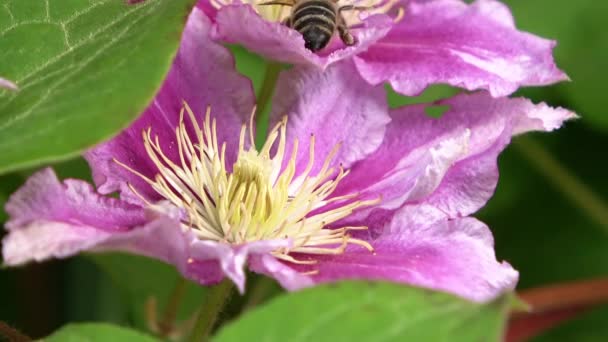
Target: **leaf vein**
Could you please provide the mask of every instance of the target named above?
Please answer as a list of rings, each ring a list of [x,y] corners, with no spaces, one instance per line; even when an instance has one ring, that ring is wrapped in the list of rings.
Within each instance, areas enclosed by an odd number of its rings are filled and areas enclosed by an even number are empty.
[[[47,21],[51,22],[50,21],[51,19],[50,16],[50,7],[49,0],[45,0],[45,5],[46,17]]]
[[[0,125],[0,131],[5,130],[16,122],[20,121],[29,116],[29,114],[41,104],[61,85],[71,78],[71,76],[81,70],[93,61],[108,48],[121,39],[138,21],[146,17],[143,15],[131,22],[131,25],[127,25],[121,32],[113,36],[112,39],[95,53],[85,61],[81,63],[52,85],[46,93],[42,96],[24,112],[16,114],[11,118],[13,120],[7,120],[4,124]],[[39,130],[28,135],[21,135],[19,140],[23,140],[40,134],[52,128],[58,124],[70,118],[70,116],[65,116],[60,120],[54,121],[55,125],[49,125],[43,130]],[[0,146],[10,146],[19,142],[15,142],[9,143],[5,141]],[[157,7],[155,6],[148,9],[151,11]]]
[[[66,25],[77,19],[81,16],[85,14],[90,12],[92,10],[109,2],[111,0],[107,0],[103,1],[98,1],[91,4],[91,6],[84,9],[80,11],[75,11],[73,15],[64,20],[64,21],[60,22],[61,24]]]
[[[24,76],[16,80],[16,83],[20,85],[21,92],[25,90],[33,84],[37,83],[38,78],[34,78],[34,81],[26,82],[31,77],[37,76],[41,71],[53,64],[61,60],[72,52],[91,42],[95,42],[95,37],[104,33],[111,27],[115,25],[135,12],[143,9],[146,6],[138,6],[133,9],[124,13],[124,14],[89,35],[89,39],[83,39],[63,52],[52,58],[48,59],[46,63],[40,65]],[[0,112],[5,108],[17,97],[17,93],[13,93],[13,96],[0,107]],[[150,12],[158,6],[159,2],[155,2],[155,6],[150,7],[148,12]],[[0,131],[6,127],[6,123],[0,126]],[[127,25],[127,29],[133,27],[133,22],[131,25]]]
[[[15,18],[7,2],[3,6],[7,12],[11,20],[11,24],[15,22]]]

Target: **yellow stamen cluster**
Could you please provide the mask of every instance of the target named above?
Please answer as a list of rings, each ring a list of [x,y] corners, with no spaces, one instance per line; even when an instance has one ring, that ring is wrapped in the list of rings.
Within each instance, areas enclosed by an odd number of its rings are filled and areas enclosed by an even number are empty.
[[[350,237],[349,231],[368,229],[363,226],[349,226],[331,229],[327,226],[349,215],[358,208],[375,204],[377,200],[366,201],[356,200],[357,194],[335,197],[330,197],[340,181],[349,174],[340,167],[336,169],[329,166],[339,147],[335,147],[315,175],[311,175],[315,160],[315,137],[310,138],[308,163],[303,171],[296,176],[296,157],[298,149],[298,140],[294,141],[291,153],[283,168],[286,151],[286,118],[271,130],[266,142],[259,152],[255,150],[251,124],[249,128],[249,148],[245,147],[247,131],[246,124],[241,127],[238,155],[231,172],[226,167],[226,144],[219,145],[217,140],[216,121],[210,119],[210,108],[206,113],[203,128],[199,127],[195,115],[186,104],[181,112],[179,125],[175,130],[176,141],[179,154],[179,162],[171,160],[165,155],[157,137],[152,136],[151,127],[142,132],[145,150],[160,172],[152,180],[119,161],[115,161],[142,178],[158,193],[175,205],[186,210],[188,214],[188,222],[183,222],[183,229],[191,229],[200,239],[222,242],[236,245],[263,240],[289,239],[292,247],[272,252],[277,258],[296,263],[310,263],[303,260],[298,260],[289,255],[293,252],[311,254],[341,254],[349,243],[359,245],[373,251],[372,247],[368,242]],[[184,119],[186,112],[195,136],[189,136]],[[329,203],[333,203],[331,209],[317,211]],[[276,144],[276,151],[271,158],[271,149]]]

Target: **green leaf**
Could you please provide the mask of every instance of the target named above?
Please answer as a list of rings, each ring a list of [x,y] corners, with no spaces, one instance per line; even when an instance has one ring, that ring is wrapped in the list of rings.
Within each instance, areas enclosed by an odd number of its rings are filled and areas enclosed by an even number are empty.
[[[422,94],[412,97],[402,95],[396,92],[388,85],[384,86],[387,91],[387,98],[390,108],[397,108],[404,106],[418,104],[426,104],[425,108],[425,113],[429,116],[435,118],[440,118],[450,107],[446,105],[435,105],[434,102],[454,96],[460,92],[460,89],[447,85],[439,84],[429,86]]]
[[[110,137],[124,127],[143,111],[158,90],[176,52],[186,17],[196,0],[148,0],[138,5],[127,5],[125,0],[48,0],[42,1],[0,0],[0,75],[16,81],[20,88],[18,92],[0,91],[0,173],[73,157],[92,145]]]
[[[244,341],[253,339],[263,341],[413,341],[501,341],[507,310],[511,301],[511,295],[506,295],[489,304],[483,305],[472,303],[447,294],[386,283],[356,283],[352,282],[321,286],[295,293],[280,296],[269,303],[244,315],[240,320],[225,326],[213,341],[219,342]]]
[[[102,270],[106,272],[122,292],[124,300],[129,309],[131,319],[139,329],[147,329],[149,325],[146,319],[146,303],[153,297],[158,304],[158,318],[162,319],[165,306],[170,299],[174,290],[179,282],[183,281],[182,277],[173,266],[147,257],[121,253],[101,253],[88,255]],[[203,300],[204,287],[187,280],[177,313],[177,321],[184,321],[190,318]]]
[[[402,95],[396,92],[388,85],[384,86],[387,91],[387,98],[390,108],[397,108],[402,106],[415,104],[428,103],[451,97],[459,93],[460,89],[448,85],[436,84],[437,85],[432,85],[425,89],[421,95],[411,97]]]
[[[109,341],[116,342],[155,342],[160,340],[137,331],[114,325],[103,323],[82,323],[80,324],[68,324],[44,339],[45,342],[79,342],[83,341],[92,342],[105,342]]]
[[[254,86],[256,93],[256,98],[259,94],[264,77],[266,66],[268,62],[258,55],[253,53],[238,45],[230,45],[229,47],[234,57],[237,71],[250,79]]]

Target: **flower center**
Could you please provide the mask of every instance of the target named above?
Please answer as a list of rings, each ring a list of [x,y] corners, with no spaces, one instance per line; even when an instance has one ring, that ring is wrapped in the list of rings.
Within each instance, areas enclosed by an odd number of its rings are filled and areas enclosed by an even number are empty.
[[[347,0],[342,4],[338,4],[338,8],[347,5],[351,5],[355,8],[351,10],[341,12],[346,21],[348,27],[362,23],[358,15],[363,11],[368,16],[374,14],[388,14],[392,16],[395,21],[399,21],[403,16],[404,12],[403,8],[400,4],[401,0]],[[305,0],[210,0],[211,5],[217,9],[227,5],[244,3],[252,6],[261,17],[268,21],[275,22],[282,22],[291,15],[292,7],[299,1]],[[341,0],[327,0],[327,1],[339,3]]]
[[[158,169],[158,174],[152,180],[121,162],[116,162],[145,180],[160,195],[188,213],[187,218],[182,223],[182,229],[194,232],[200,239],[222,242],[237,245],[249,242],[265,240],[290,239],[290,247],[272,252],[277,258],[296,263],[310,263],[292,257],[289,253],[324,254],[341,254],[349,244],[360,245],[373,252],[372,246],[367,242],[351,237],[350,232],[354,230],[367,230],[365,226],[347,226],[336,228],[327,228],[333,223],[348,216],[356,209],[376,204],[378,200],[357,200],[357,194],[330,197],[338,184],[349,173],[341,167],[336,169],[329,166],[339,146],[335,147],[315,175],[311,175],[315,160],[315,138],[311,135],[309,147],[309,160],[304,170],[296,177],[296,160],[298,141],[294,141],[292,150],[284,168],[282,166],[286,157],[286,118],[271,130],[266,142],[259,152],[255,150],[251,122],[249,126],[249,148],[245,147],[247,128],[244,124],[241,129],[237,159],[230,172],[226,166],[226,144],[219,145],[217,140],[216,121],[210,119],[210,109],[207,110],[203,127],[199,127],[195,115],[186,104],[181,111],[179,125],[175,131],[179,160],[178,164],[166,156],[157,137],[152,138],[151,127],[142,132],[144,145],[148,155]],[[195,143],[191,139],[184,121],[185,112],[194,131]],[[271,150],[276,144],[276,153],[271,157]]]

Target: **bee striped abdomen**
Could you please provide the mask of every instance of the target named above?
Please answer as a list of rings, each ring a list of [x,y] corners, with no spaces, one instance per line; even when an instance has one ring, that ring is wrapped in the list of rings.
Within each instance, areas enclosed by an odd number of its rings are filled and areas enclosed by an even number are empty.
[[[328,1],[318,0],[304,0],[297,3],[293,10],[291,18],[291,27],[302,34],[305,41],[305,47],[313,52],[321,49],[328,44],[336,28],[336,8],[334,4]]]

